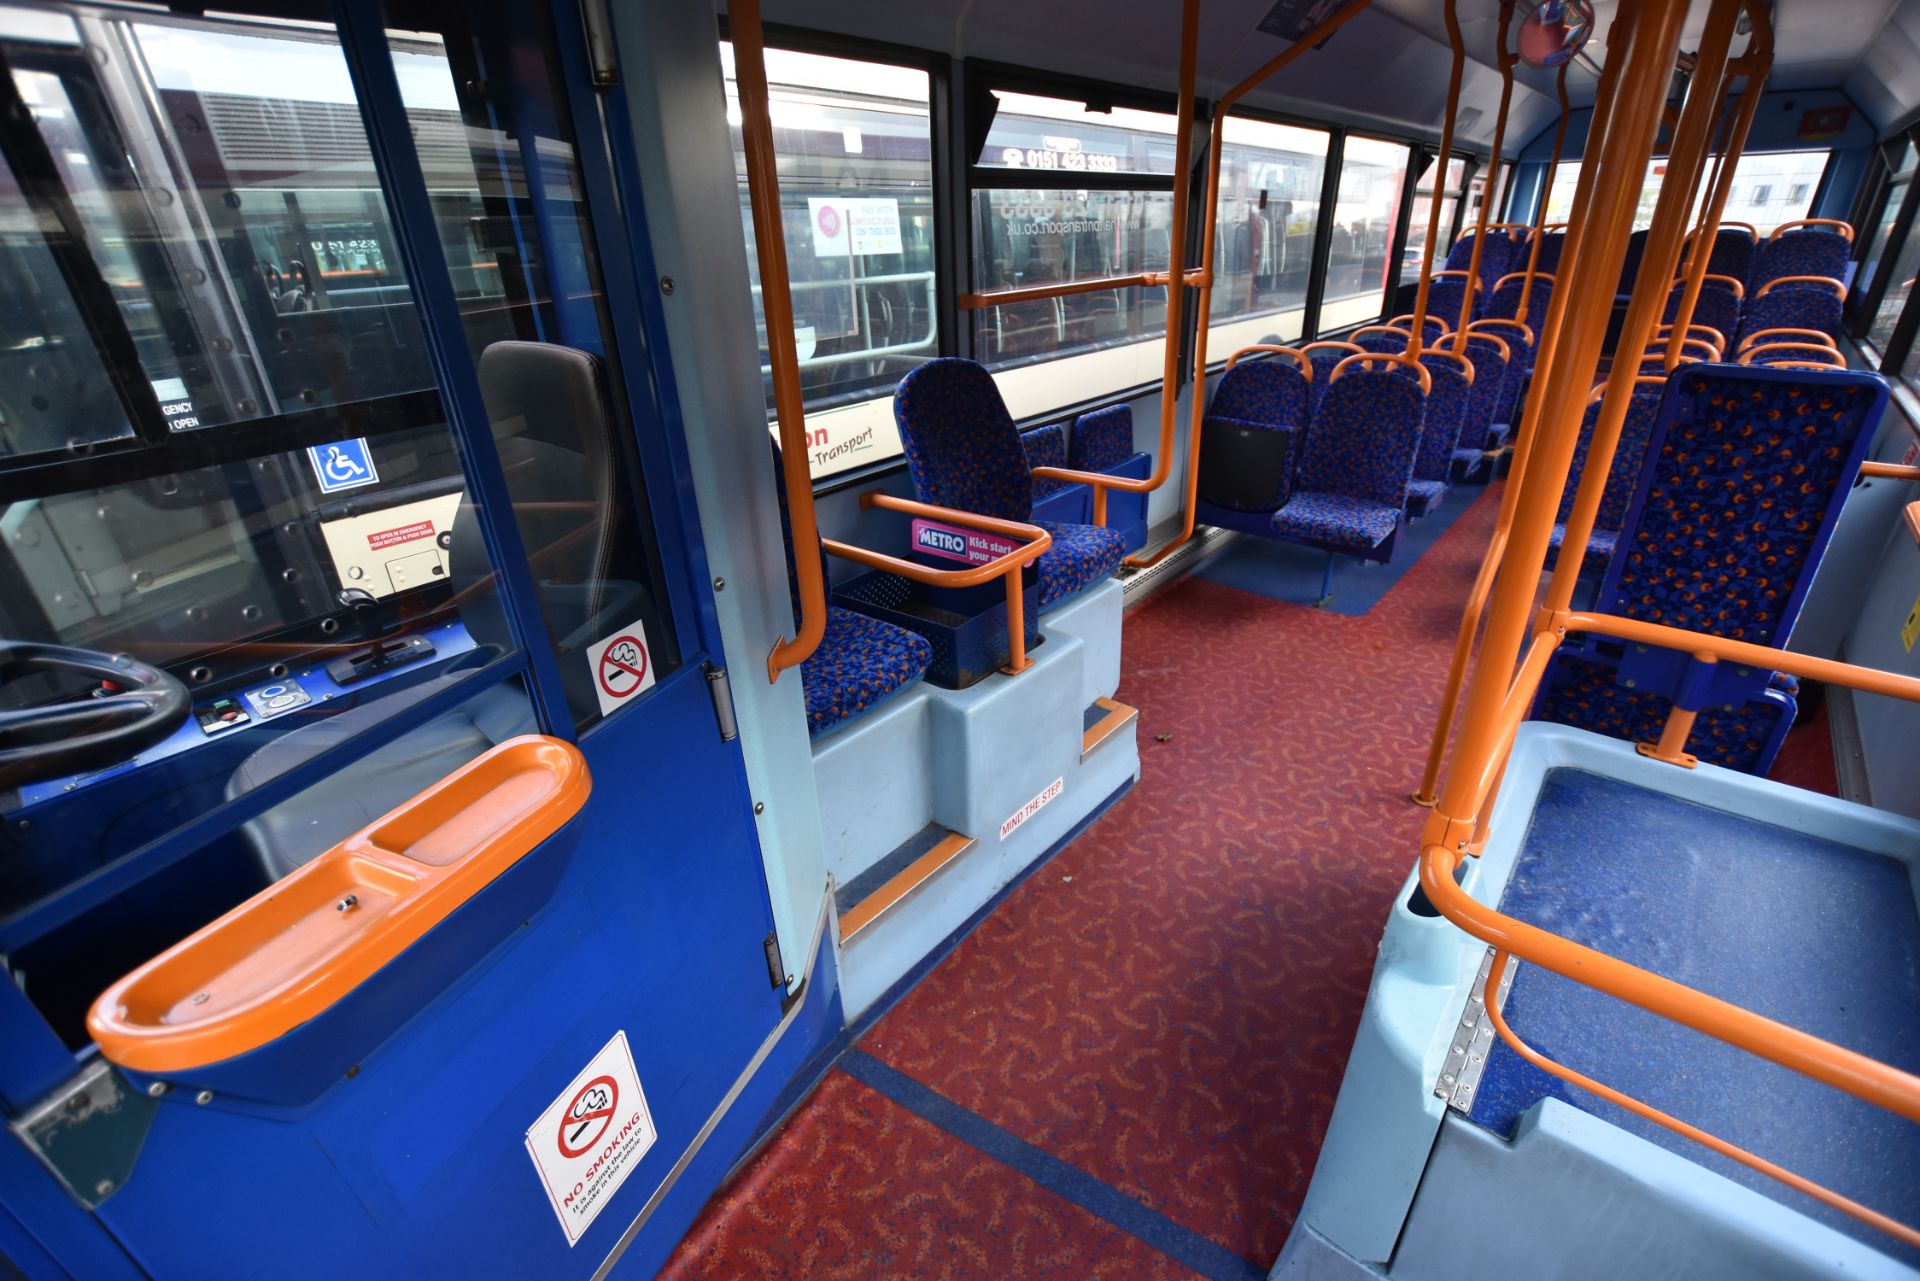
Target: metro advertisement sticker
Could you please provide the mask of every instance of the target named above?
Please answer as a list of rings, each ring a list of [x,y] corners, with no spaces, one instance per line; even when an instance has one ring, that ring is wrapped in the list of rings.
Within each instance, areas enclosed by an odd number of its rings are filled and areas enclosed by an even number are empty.
[[[526,1146],[571,1247],[579,1239],[657,1139],[657,1132],[639,1082],[625,1033],[622,1029],[602,1048],[525,1133]]]
[[[912,522],[912,544],[915,551],[972,564],[986,564],[1023,546],[1018,540],[916,517]]]

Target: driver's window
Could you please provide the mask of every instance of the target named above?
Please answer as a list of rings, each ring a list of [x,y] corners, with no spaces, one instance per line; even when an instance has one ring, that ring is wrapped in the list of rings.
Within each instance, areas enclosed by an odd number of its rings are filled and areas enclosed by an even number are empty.
[[[389,40],[499,469],[539,615],[518,627],[501,585],[436,380],[421,311],[337,34],[327,24],[79,5],[0,7],[0,638],[0,947],[16,980],[71,1041],[86,1000],[110,980],[506,738],[542,730],[570,735],[643,700],[679,662],[621,386],[612,376],[601,283],[563,111],[523,125],[511,105],[558,75],[538,59],[493,57],[503,33],[393,31]],[[261,787],[303,790],[187,851],[168,836]],[[333,746],[403,716],[401,736],[311,765]],[[543,647],[558,678],[539,711],[528,644]]]

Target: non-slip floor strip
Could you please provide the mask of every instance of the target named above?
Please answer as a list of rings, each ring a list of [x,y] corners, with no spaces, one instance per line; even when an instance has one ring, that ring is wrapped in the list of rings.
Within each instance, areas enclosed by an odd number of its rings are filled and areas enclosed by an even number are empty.
[[[856,1048],[841,1060],[838,1068],[932,1124],[1213,1281],[1263,1281],[1265,1269],[1204,1238],[1071,1165],[1022,1140]]]

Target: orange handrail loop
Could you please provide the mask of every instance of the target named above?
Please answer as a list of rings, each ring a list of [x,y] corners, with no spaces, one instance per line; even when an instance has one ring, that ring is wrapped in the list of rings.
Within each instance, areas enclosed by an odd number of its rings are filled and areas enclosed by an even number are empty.
[[[1329,387],[1351,368],[1364,370],[1370,365],[1378,363],[1400,365],[1414,372],[1423,395],[1429,394],[1431,390],[1431,374],[1419,361],[1419,357],[1412,352],[1394,353],[1363,352],[1347,357],[1335,365],[1328,377]]]
[[[1295,362],[1305,379],[1310,383],[1314,375],[1311,360],[1299,348],[1275,344],[1251,344],[1236,351],[1228,358],[1225,368],[1230,370],[1244,357],[1262,354],[1287,357]]]
[[[1828,218],[1816,218],[1810,217],[1784,223],[1775,228],[1768,237],[1769,241],[1777,239],[1783,234],[1791,231],[1819,227],[1829,227],[1841,234],[1850,244],[1853,240],[1855,233],[1851,224],[1844,220]]]

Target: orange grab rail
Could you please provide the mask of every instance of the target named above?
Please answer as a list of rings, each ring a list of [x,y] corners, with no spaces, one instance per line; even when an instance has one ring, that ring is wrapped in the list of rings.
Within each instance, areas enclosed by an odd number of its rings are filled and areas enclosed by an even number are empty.
[[[88,1029],[106,1059],[132,1070],[161,1073],[197,1068],[255,1050],[329,1009],[577,815],[592,789],[587,764],[576,747],[557,739],[529,734],[501,743],[110,986],[89,1010]]]
[[[1740,353],[1740,363],[1752,365],[1763,353],[1794,352],[1799,353],[1799,358],[1792,363],[1803,365],[1816,365],[1828,368],[1846,368],[1845,359],[1833,348],[1807,342],[1768,342],[1749,347]]]
[[[1779,327],[1755,331],[1742,339],[1738,346],[1736,354],[1766,342],[1783,341],[1802,341],[1837,350],[1834,339],[1823,331],[1813,329],[1790,327]]]
[[[1508,952],[1495,951],[1485,992],[1488,1015],[1499,1035],[1516,1054],[1537,1068],[1581,1088],[1695,1142],[1893,1235],[1913,1246],[1920,1247],[1920,1232],[1793,1172],[1565,1066],[1535,1050],[1511,1030],[1498,1003],[1498,987],[1510,960]]]
[[[1329,374],[1329,385],[1340,378],[1350,367],[1363,369],[1368,365],[1376,363],[1397,364],[1408,368],[1416,374],[1423,395],[1431,393],[1431,376],[1428,370],[1420,364],[1418,358],[1410,353],[1373,353],[1364,351],[1358,354],[1351,355],[1340,361]]]
[[[1840,281],[1831,277],[1807,275],[1793,275],[1774,278],[1762,286],[1755,294],[1755,299],[1763,298],[1775,289],[1783,285],[1802,285],[1819,286],[1830,289],[1843,301],[1846,296],[1846,286]]]
[[[962,569],[940,569],[831,539],[821,539],[821,546],[830,554],[870,568],[887,571],[916,582],[952,588],[973,587],[1004,576],[1006,589],[1009,661],[1001,670],[1013,676],[1033,665],[1026,655],[1023,583],[1022,570],[1051,548],[1051,534],[1037,526],[923,503],[871,490],[860,497],[862,509],[883,509],[940,520],[1019,540],[1024,545],[989,561]],[[1036,469],[1036,474],[1057,469]]]
[[[737,0],[729,9],[730,30],[736,53],[736,74],[752,222],[760,275],[785,489],[791,533],[797,547],[811,547],[819,536],[811,480],[807,465],[807,439],[775,152],[764,58],[764,39],[759,0]],[[825,584],[817,556],[795,556],[795,581],[801,617],[794,639],[778,636],[766,660],[769,682],[777,682],[782,671],[806,661],[825,634],[827,606]]]
[[[1915,481],[1920,480],[1920,465],[1887,463],[1872,461],[1862,462],[1859,472],[1861,476]]]
[[[1791,230],[1811,228],[1823,226],[1833,228],[1851,244],[1855,234],[1851,224],[1845,220],[1826,218],[1805,218],[1781,224],[1767,237],[1771,241]]]
[[[1293,360],[1306,380],[1310,383],[1313,377],[1313,368],[1310,358],[1303,353],[1301,349],[1289,346],[1272,344],[1251,344],[1236,351],[1229,357],[1225,367],[1230,370],[1242,359],[1250,356],[1264,354],[1284,356]]]

